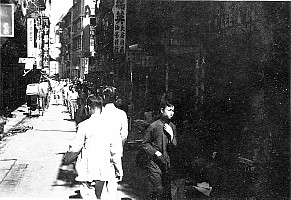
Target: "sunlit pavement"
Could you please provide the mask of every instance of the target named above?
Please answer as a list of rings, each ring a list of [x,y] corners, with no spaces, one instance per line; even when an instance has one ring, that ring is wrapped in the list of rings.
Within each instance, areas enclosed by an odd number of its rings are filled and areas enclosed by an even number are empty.
[[[25,118],[22,123],[25,126],[33,127],[33,129],[22,133],[18,133],[10,136],[5,139],[0,147],[0,197],[19,198],[39,198],[66,199],[78,197],[78,183],[74,181],[74,174],[69,166],[62,166],[61,161],[63,156],[67,149],[70,142],[73,138],[76,130],[75,122],[71,121],[69,114],[64,106],[60,105],[50,105],[49,109],[46,110],[43,116],[39,116],[37,112],[32,112],[33,116]],[[135,151],[125,151],[124,158],[124,180],[119,186],[119,195],[121,199],[145,199],[145,186],[144,173],[137,169],[132,162],[134,161]]]

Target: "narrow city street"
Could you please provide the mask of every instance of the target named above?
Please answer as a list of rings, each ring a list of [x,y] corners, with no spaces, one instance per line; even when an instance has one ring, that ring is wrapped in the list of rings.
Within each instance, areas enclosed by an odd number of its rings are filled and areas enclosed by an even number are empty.
[[[45,112],[43,116],[39,116],[37,112],[33,112],[31,117],[26,117],[20,125],[32,127],[32,129],[25,132],[8,136],[0,142],[0,197],[41,198],[62,198],[66,199],[78,197],[78,183],[74,181],[74,174],[72,170],[72,166],[63,166],[61,160],[75,134],[76,130],[75,122],[70,120],[69,114],[64,106],[52,104]],[[143,199],[145,188],[145,181],[141,180],[145,177],[142,171],[139,171],[133,164],[135,151],[125,151],[124,160],[124,180],[119,186],[119,191],[121,199]]]

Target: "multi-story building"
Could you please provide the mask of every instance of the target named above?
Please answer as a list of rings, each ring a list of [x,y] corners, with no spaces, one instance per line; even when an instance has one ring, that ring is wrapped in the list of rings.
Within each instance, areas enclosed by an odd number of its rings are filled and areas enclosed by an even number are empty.
[[[72,76],[71,73],[73,70],[71,69],[72,55],[71,57],[72,49],[72,8],[70,8],[68,12],[61,18],[61,22],[59,22],[59,27],[58,31],[60,39],[61,46],[60,47],[60,51],[59,60],[60,68],[59,70],[60,78],[69,78]]]
[[[45,17],[49,12],[49,1],[47,1],[47,8],[44,0],[35,1],[13,0],[0,0],[1,5],[6,4],[13,5],[13,10],[8,12],[1,10],[1,16],[0,25],[3,26],[3,17],[5,18],[8,13],[10,19],[11,18],[8,29],[8,34],[13,28],[14,30],[13,34],[7,37],[1,31],[0,42],[1,52],[0,77],[0,116],[4,113],[9,112],[25,102],[26,85],[34,81],[39,81],[40,70],[35,73],[33,71],[25,76],[24,71],[27,63],[20,63],[21,58],[32,57],[28,55],[27,22],[29,18],[36,18],[40,14]],[[34,51],[36,41],[32,41],[32,45],[31,50]],[[46,37],[41,39],[47,43],[48,43],[48,38]],[[33,20],[32,23],[32,29],[34,26],[37,20]],[[45,24],[49,23],[49,21],[46,17]],[[49,55],[45,53],[45,58],[47,59]],[[47,32],[47,29],[43,30]]]
[[[96,22],[95,41],[96,41],[95,45],[96,69],[93,78],[99,80],[96,82],[103,83],[108,83],[110,79],[110,71],[112,71],[110,65],[112,61],[113,57],[113,15],[112,11],[113,5],[113,1],[105,1],[101,0],[96,3]]]
[[[163,92],[172,92],[175,97],[187,98],[187,95],[193,97],[187,99],[192,99],[197,111],[199,105],[204,102],[204,81],[203,48],[201,41],[197,37],[197,25],[195,19],[195,15],[191,11],[195,10],[195,6],[189,7],[191,3],[183,2],[174,2],[166,3],[162,1],[136,1],[132,0],[122,1],[108,1],[104,0],[100,2],[98,14],[96,14],[97,23],[96,30],[96,49],[98,63],[97,65],[106,69],[108,74],[113,71],[116,87],[126,86],[123,90],[128,98],[133,98],[134,101],[144,100],[144,102],[136,102],[137,105],[151,104],[157,102]],[[126,49],[125,56],[115,52],[114,46],[116,34],[115,27],[115,21],[120,19],[114,15],[112,11],[121,2],[126,2]],[[145,101],[145,95],[149,101]],[[190,4],[185,7],[185,3]],[[182,92],[183,90],[188,92]]]
[[[74,0],[72,11],[72,50],[71,75],[74,77],[84,78],[84,77],[88,72],[89,65],[93,65],[93,59],[90,59],[93,55],[94,48],[90,47],[90,37],[92,39],[93,35],[92,26],[94,26],[95,12],[95,0]]]

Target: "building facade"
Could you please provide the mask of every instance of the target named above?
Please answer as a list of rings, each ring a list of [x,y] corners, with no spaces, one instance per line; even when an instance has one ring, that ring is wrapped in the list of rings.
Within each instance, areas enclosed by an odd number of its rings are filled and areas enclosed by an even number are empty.
[[[1,0],[1,5],[6,4],[13,5],[12,20],[10,29],[14,28],[14,33],[11,37],[6,37],[2,35],[0,40],[1,44],[0,86],[0,114],[8,113],[12,110],[26,102],[26,85],[35,81],[39,81],[40,74],[40,70],[44,70],[43,66],[48,67],[48,62],[43,62],[44,60],[48,61],[49,57],[48,52],[48,46],[41,46],[41,48],[46,50],[41,55],[42,62],[39,70],[33,70],[29,73],[26,73],[28,69],[33,69],[33,65],[36,57],[35,55],[37,44],[44,44],[48,45],[49,41],[47,28],[49,25],[49,18],[46,18],[50,10],[50,5],[49,1],[28,1],[22,0],[18,1],[10,0]],[[32,18],[31,30],[34,30],[38,24],[42,31],[42,36],[39,41],[35,40],[31,40],[31,45],[28,49],[28,38],[37,38],[40,34],[36,35],[28,31],[28,18]],[[30,56],[34,61],[30,63],[24,63],[20,60],[27,60]],[[45,19],[40,26],[38,18],[39,14]],[[1,17],[3,17],[5,12],[1,11]],[[1,20],[1,26],[4,24]],[[27,51],[31,49],[31,53]]]
[[[74,71],[71,66],[72,58],[72,54],[71,56],[72,50],[72,42],[73,44],[72,35],[72,7],[62,18],[58,25],[57,31],[57,35],[59,35],[60,48],[59,61],[60,66],[59,70],[60,78],[64,79],[65,78],[69,78],[74,75]]]

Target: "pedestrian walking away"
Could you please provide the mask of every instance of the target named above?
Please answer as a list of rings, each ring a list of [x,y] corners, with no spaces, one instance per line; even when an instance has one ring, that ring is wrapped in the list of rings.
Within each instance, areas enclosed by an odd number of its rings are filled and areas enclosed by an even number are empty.
[[[105,118],[101,115],[103,101],[101,96],[93,96],[88,97],[87,104],[91,115],[90,118],[84,121],[79,124],[77,133],[70,147],[70,152],[77,152],[81,150],[77,160],[76,167],[77,175],[76,180],[80,182],[80,193],[83,199],[91,199],[112,200],[117,199],[117,182],[122,180],[123,175],[123,171],[121,162],[121,158],[117,151],[119,145],[116,141],[113,134],[108,133],[106,125],[104,122]]]
[[[78,92],[77,92],[75,87],[73,86],[72,85],[71,90],[69,94],[70,109],[71,119],[74,120],[75,120],[75,115],[78,108],[77,100],[79,97]]]
[[[110,131],[116,135],[116,140],[118,140],[119,144],[119,151],[121,158],[123,154],[123,146],[127,138],[128,134],[128,127],[127,116],[125,112],[123,110],[119,109],[114,105],[115,101],[115,96],[116,92],[114,87],[106,87],[103,91],[104,99],[104,103],[105,105],[104,110],[101,114],[107,119],[106,124],[106,125]]]
[[[169,100],[163,99],[160,104],[161,117],[157,120],[150,124],[143,138],[142,147],[144,150],[150,157],[146,164],[148,175],[148,195],[150,199],[165,200],[171,200],[171,175],[173,172],[171,167],[170,158],[177,144],[176,135],[177,135],[176,126],[170,121],[174,114],[174,107],[173,103]]]

